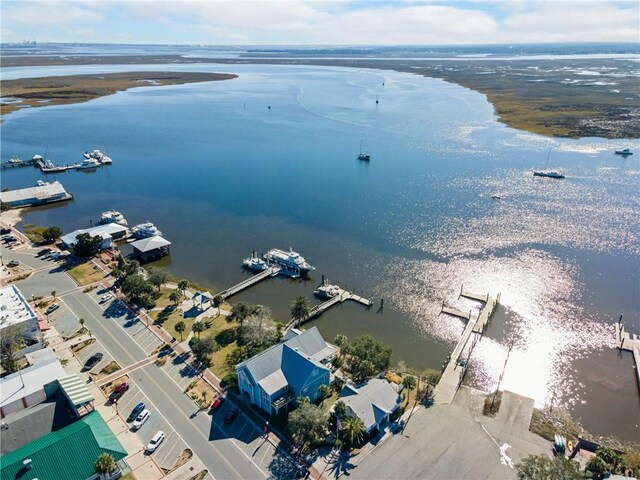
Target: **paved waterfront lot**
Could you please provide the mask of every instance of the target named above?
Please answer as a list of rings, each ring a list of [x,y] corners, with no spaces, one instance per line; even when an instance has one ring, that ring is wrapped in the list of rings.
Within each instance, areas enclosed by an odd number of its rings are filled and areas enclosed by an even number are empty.
[[[550,454],[550,443],[528,431],[528,424],[523,428],[520,415],[509,413],[508,418],[499,414],[495,419],[482,416],[483,397],[471,389],[461,388],[451,405],[436,405],[428,409],[419,409],[409,421],[404,432],[399,432],[385,440],[364,458],[342,456],[328,466],[324,473],[325,477],[335,477],[337,473],[349,474],[350,478],[371,479],[455,479],[462,478],[485,479],[516,479],[515,465],[528,454]],[[505,450],[506,457],[500,453],[501,448]],[[513,469],[509,464],[509,460],[514,464]]]
[[[64,272],[60,265],[53,263],[43,264],[44,269],[35,271],[29,278],[16,282],[16,284],[25,297],[31,299],[32,295],[45,297],[50,296],[52,291],[60,293],[77,287],[76,283]]]
[[[82,327],[79,322],[79,317],[70,309],[62,298],[58,298],[55,302],[59,304],[59,308],[47,316],[47,318],[53,325],[61,336],[64,338],[69,338]]]

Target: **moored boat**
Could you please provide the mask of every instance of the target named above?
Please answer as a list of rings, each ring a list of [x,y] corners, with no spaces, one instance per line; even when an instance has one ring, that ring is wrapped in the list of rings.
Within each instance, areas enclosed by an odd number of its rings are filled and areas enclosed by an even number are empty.
[[[122,214],[118,211],[113,210],[111,211],[106,211],[101,214],[101,219],[96,223],[99,225],[114,223],[127,227],[128,223]]]
[[[243,266],[248,269],[255,271],[265,271],[268,267],[267,263],[263,259],[256,256],[254,251],[252,252],[252,256],[247,258],[243,260]]]
[[[141,224],[134,226],[131,231],[132,236],[139,239],[162,235],[162,233],[152,222],[146,222]]]
[[[23,163],[23,161],[20,157],[16,156],[12,156],[8,161],[9,164],[15,165]]]
[[[565,175],[560,173],[556,171],[534,171],[533,174],[535,176],[545,177],[549,178],[560,179],[564,179]]]
[[[301,255],[290,248],[289,251],[286,251],[278,249],[272,249],[267,252],[264,257],[267,262],[269,263],[278,265],[282,267],[286,270],[296,274],[313,270],[315,270],[315,267],[311,266]]]
[[[77,171],[78,170],[95,169],[100,166],[100,164],[97,159],[92,158],[88,158],[90,159],[86,159],[80,164],[79,164],[75,167]]]
[[[314,291],[314,295],[322,299],[329,299],[334,297],[340,293],[340,289],[337,285],[333,285],[326,282],[321,285]]]
[[[625,149],[615,151],[615,154],[625,156],[633,155],[633,151],[632,153],[629,148],[623,148]]]

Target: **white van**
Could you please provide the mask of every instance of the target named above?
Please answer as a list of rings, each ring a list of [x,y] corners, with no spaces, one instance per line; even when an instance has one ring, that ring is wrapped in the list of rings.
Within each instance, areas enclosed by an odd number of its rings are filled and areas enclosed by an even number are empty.
[[[149,411],[145,408],[136,418],[134,422],[133,423],[132,428],[133,430],[137,430],[149,419],[150,415]]]
[[[153,437],[147,446],[146,449],[148,453],[151,453],[155,451],[165,438],[165,435],[163,431],[158,431]]]

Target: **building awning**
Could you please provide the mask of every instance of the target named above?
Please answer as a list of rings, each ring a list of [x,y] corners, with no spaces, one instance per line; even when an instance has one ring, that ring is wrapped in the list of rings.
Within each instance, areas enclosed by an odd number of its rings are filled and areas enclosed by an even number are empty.
[[[38,323],[40,331],[43,332],[50,330],[52,328],[46,320],[42,319],[38,319]]]
[[[76,374],[58,380],[58,381],[64,392],[74,406],[78,407],[94,401],[95,397],[91,393],[87,387],[86,383]]]

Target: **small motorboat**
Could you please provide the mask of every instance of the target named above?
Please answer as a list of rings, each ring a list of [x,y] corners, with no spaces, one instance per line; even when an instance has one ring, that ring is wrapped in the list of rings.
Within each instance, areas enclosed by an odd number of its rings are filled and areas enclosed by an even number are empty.
[[[625,148],[625,149],[615,151],[615,154],[625,156],[633,155],[633,151],[632,153],[629,148]]]

